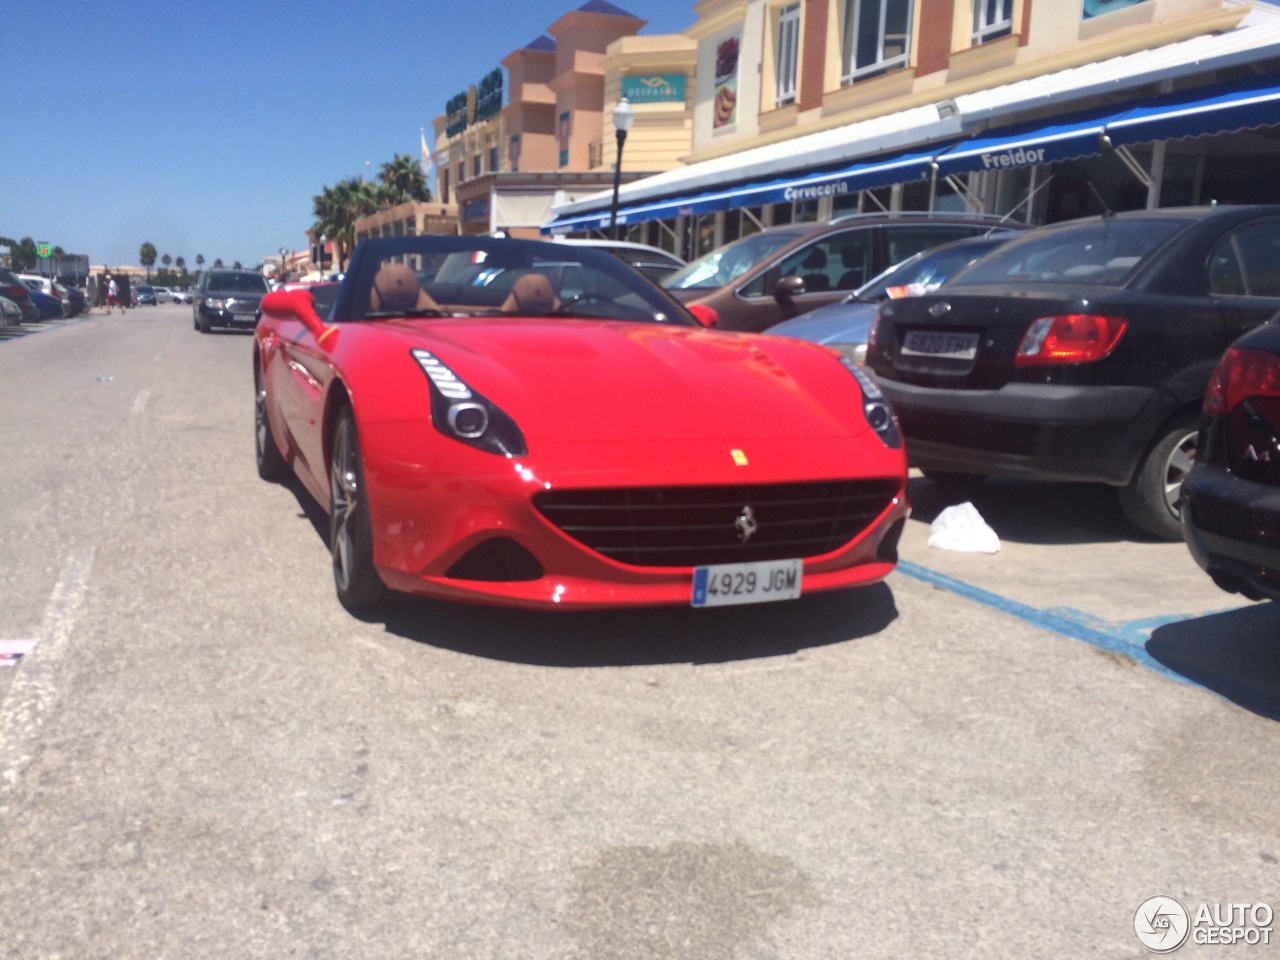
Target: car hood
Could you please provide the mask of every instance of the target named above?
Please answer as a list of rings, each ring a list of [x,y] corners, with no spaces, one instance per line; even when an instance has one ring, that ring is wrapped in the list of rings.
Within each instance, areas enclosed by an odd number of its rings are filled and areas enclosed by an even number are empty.
[[[566,319],[540,321],[486,318],[465,320],[394,321],[386,325],[410,347],[421,347],[433,353],[467,384],[513,417],[527,437],[565,442],[847,437],[868,433],[857,381],[831,353],[814,345],[764,336],[665,325]]]
[[[828,305],[771,327],[768,332],[772,335],[792,337],[823,344],[858,344],[865,343],[879,308],[879,303],[852,301]]]

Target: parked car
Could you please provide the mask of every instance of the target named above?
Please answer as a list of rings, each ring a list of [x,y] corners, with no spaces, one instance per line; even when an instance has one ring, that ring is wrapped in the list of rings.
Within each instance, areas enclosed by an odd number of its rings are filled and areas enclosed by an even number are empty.
[[[149,305],[156,306],[158,302],[156,289],[149,285],[140,285],[133,288],[134,292],[136,293],[138,306]]]
[[[64,306],[67,316],[74,317],[84,313],[88,308],[87,298],[84,290],[75,282],[70,282],[66,287],[66,295],[64,299]]]
[[[1180,539],[1179,492],[1196,453],[1199,410],[1216,360],[1233,339],[1280,311],[1280,206],[1163,209],[1114,214],[1040,228],[1012,240],[975,263],[934,293],[882,304],[866,356],[901,421],[913,464],[940,482],[1000,473],[1029,478],[1107,483],[1116,486],[1124,513],[1139,530],[1164,539]]]
[[[841,301],[815,310],[769,328],[770,335],[788,336],[820,343],[838,350],[858,365],[865,361],[867,339],[881,302],[929,292],[940,286],[945,280],[1017,234],[1012,230],[999,229],[983,235],[950,242],[914,255],[879,275]]]
[[[19,326],[22,321],[22,312],[18,305],[10,298],[0,295],[0,327],[6,328]]]
[[[964,237],[984,234],[998,226],[1011,227],[999,218],[980,215],[909,213],[851,214],[820,223],[796,223],[770,228],[737,240],[693,261],[662,281],[662,285],[685,303],[695,303],[715,309],[721,329],[760,331],[788,319],[841,300],[887,268],[923,250]]]
[[[174,302],[184,303],[189,304],[194,302],[194,294],[189,290],[184,289],[170,288],[170,292]]]
[[[170,288],[162,286],[153,286],[157,304],[162,303],[166,303],[179,302]]]
[[[1195,464],[1182,486],[1181,518],[1184,537],[1194,559],[1222,589],[1256,600],[1269,599],[1280,601],[1280,326],[1274,321],[1242,336],[1226,351],[1215,368],[1206,393]]]
[[[609,254],[587,248],[524,240],[424,235],[366,240],[355,250],[328,324],[316,314],[308,290],[279,290],[266,296],[255,340],[255,436],[259,474],[275,481],[293,473],[328,513],[335,584],[340,601],[353,611],[375,607],[388,589],[480,603],[551,609],[677,604],[699,606],[776,600],[879,581],[892,570],[906,513],[906,463],[894,422],[869,375],[810,343],[708,330],[669,295]],[[413,265],[450,259],[490,268],[500,281],[476,285],[474,274],[431,268],[436,279],[421,285]]]
[[[193,323],[196,330],[207,334],[213,327],[235,327],[247,329],[255,326],[261,314],[261,300],[269,291],[267,281],[260,272],[239,270],[208,270],[201,275],[193,305]]]
[[[30,299],[39,312],[40,320],[62,319],[65,315],[63,304],[59,297],[43,292],[37,279],[29,279],[25,281],[30,291]]]
[[[8,268],[0,267],[0,294],[15,302],[21,310],[23,322],[38,322],[41,318],[41,312],[31,298],[31,289],[18,275]]]
[[[660,282],[685,265],[685,261],[673,254],[660,248],[645,244],[623,241],[583,238],[555,238],[554,242],[591,247],[611,253],[637,269],[656,282]]]

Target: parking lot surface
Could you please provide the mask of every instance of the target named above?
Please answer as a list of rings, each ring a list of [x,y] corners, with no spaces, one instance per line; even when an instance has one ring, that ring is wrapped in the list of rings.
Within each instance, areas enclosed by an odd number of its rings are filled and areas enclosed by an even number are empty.
[[[545,957],[549,958],[1144,957],[1134,913],[1149,896],[1170,895],[1189,905],[1280,901],[1280,794],[1273,769],[1280,747],[1280,610],[1222,593],[1193,564],[1184,546],[1134,538],[1108,489],[988,482],[967,495],[1002,540],[998,554],[953,554],[926,546],[930,522],[956,498],[918,477],[899,571],[874,588],[747,608],[544,614],[407,601],[368,622],[346,614],[333,596],[323,514],[297,485],[265,485],[254,475],[249,337],[193,332],[189,307],[169,306],[62,323],[0,341],[0,406],[4,419],[0,639],[35,639],[36,649],[0,679],[0,957]],[[1186,943],[1179,956],[1268,955],[1275,947]]]

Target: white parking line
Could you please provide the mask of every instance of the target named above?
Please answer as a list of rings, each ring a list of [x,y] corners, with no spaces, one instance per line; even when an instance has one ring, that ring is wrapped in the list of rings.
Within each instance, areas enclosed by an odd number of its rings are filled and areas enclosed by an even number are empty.
[[[131,413],[135,415],[140,414],[144,411],[150,396],[150,389],[144,388],[136,396],[132,406]]]
[[[41,727],[57,699],[56,678],[59,664],[74,629],[78,613],[87,592],[94,554],[93,547],[75,549],[69,556],[46,607],[38,637],[39,643],[36,649],[22,659],[4,702],[0,704],[0,793],[13,787],[30,759]]]

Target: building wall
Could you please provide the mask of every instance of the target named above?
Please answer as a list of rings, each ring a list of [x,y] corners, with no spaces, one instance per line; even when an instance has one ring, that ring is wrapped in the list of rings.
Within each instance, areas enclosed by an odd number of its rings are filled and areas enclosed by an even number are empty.
[[[610,45],[606,59],[602,63],[605,73],[603,96],[602,138],[599,143],[597,168],[612,169],[616,163],[617,139],[612,113],[621,98],[624,79],[672,76],[683,78],[685,94],[683,100],[632,104],[634,123],[624,146],[622,170],[656,172],[680,166],[692,143],[696,43],[687,37],[677,34],[622,38]]]

